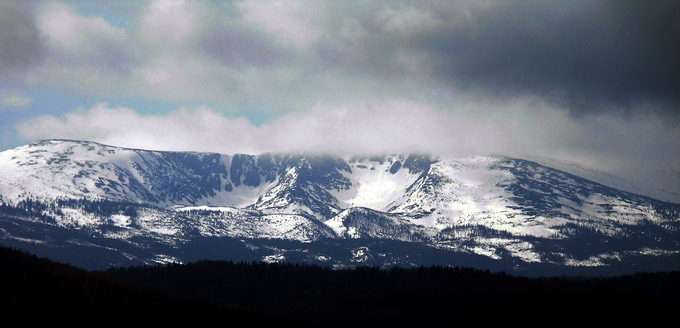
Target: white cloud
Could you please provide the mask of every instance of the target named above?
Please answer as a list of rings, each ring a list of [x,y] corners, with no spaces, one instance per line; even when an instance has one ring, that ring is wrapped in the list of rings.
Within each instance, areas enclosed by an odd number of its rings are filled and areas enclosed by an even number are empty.
[[[41,32],[46,38],[51,49],[61,55],[79,58],[86,57],[94,57],[103,56],[102,52],[109,49],[102,49],[103,45],[114,43],[122,47],[122,43],[127,39],[126,31],[122,29],[112,26],[108,21],[100,17],[84,17],[79,15],[70,7],[61,3],[55,2],[51,2],[40,8],[38,19],[38,26]]]
[[[0,108],[24,108],[30,106],[32,103],[32,99],[24,94],[20,91],[16,90],[0,90]]]
[[[32,139],[47,138],[59,138],[92,140],[115,145],[162,150],[184,150],[211,151],[231,149],[246,149],[238,139],[223,139],[229,134],[225,131],[236,131],[252,135],[253,127],[244,119],[228,119],[212,110],[206,108],[192,109],[180,109],[167,115],[153,116],[143,116],[131,109],[122,107],[112,108],[105,104],[99,104],[88,110],[82,108],[67,114],[61,118],[50,116],[43,116],[18,125],[18,130],[23,137]],[[225,140],[229,140],[229,147],[224,147]]]
[[[167,45],[180,46],[189,42],[194,38],[199,29],[198,14],[198,9],[195,4],[182,0],[164,0],[162,1],[153,1],[149,6],[140,21],[139,31],[146,42],[150,42],[157,46]]]
[[[506,103],[504,112],[483,113],[471,107],[453,111],[407,100],[386,100],[382,101],[350,102],[333,105],[318,105],[304,112],[290,114],[259,127],[242,118],[230,118],[211,108],[183,108],[164,115],[141,115],[132,109],[99,104],[90,109],[79,109],[62,117],[44,116],[21,123],[17,128],[21,136],[29,140],[44,138],[65,138],[91,140],[113,145],[164,150],[184,150],[229,153],[249,153],[303,151],[326,152],[341,154],[423,151],[438,154],[447,153],[459,155],[495,153],[521,157],[527,155],[574,160],[596,168],[657,167],[671,170],[680,166],[680,129],[666,125],[658,119],[621,120],[603,116],[595,117],[584,124],[569,117],[562,111],[557,111],[544,104],[519,101]]]
[[[319,31],[306,26],[308,7],[290,2],[243,4],[252,9],[257,5],[284,11],[252,12],[243,17],[239,11],[228,5],[177,0],[177,1],[151,1],[126,28],[116,27],[101,17],[79,15],[70,4],[51,2],[39,6],[37,21],[41,34],[45,37],[48,55],[42,64],[32,69],[27,75],[27,85],[106,97],[142,97],[157,101],[181,103],[188,102],[222,104],[225,108],[261,107],[265,110],[290,110],[303,103],[319,97],[316,91],[319,76],[298,63],[283,62],[283,58],[296,50],[283,50],[293,44],[311,41]],[[274,19],[265,26],[257,23],[256,19],[265,19],[271,14]],[[277,34],[279,25],[288,27],[285,38]],[[274,66],[263,65],[262,62],[275,62]],[[294,98],[290,92],[298,93]]]

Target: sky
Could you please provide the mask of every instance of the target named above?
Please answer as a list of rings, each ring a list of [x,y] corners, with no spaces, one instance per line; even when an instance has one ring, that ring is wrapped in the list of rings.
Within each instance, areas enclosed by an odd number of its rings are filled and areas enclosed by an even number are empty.
[[[0,151],[42,139],[59,138],[90,140],[112,145],[161,150],[183,150],[228,153],[295,152],[301,151],[352,154],[415,152],[462,155],[502,154],[510,156],[567,160],[608,172],[619,172],[642,181],[680,186],[680,1],[296,1],[0,1]]]

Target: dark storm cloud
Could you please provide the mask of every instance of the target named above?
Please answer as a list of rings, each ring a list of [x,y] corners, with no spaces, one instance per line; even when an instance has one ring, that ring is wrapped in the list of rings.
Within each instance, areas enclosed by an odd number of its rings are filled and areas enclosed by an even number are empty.
[[[44,50],[36,24],[31,10],[14,1],[0,1],[0,73],[4,79],[9,78],[21,77],[22,73],[28,68],[40,60],[44,54]]]
[[[514,2],[497,3],[491,8],[478,8],[472,11],[473,21],[462,28],[456,27],[417,37],[411,41],[411,45],[429,52],[436,63],[435,75],[459,86],[482,87],[495,93],[532,93],[565,106],[576,114],[600,111],[629,111],[642,108],[676,116],[680,113],[680,1],[544,2]]]
[[[680,10],[680,1],[564,1],[444,2],[419,2],[391,3],[369,15],[355,15],[365,33],[360,42],[337,45],[320,44],[317,52],[328,64],[344,66],[351,71],[377,74],[387,77],[405,78],[413,72],[406,71],[402,61],[394,60],[398,55],[419,55],[426,60],[419,65],[429,82],[443,82],[456,89],[483,90],[487,96],[535,95],[569,109],[575,115],[596,112],[632,113],[651,111],[680,120]],[[392,10],[391,20],[386,20],[384,13]]]

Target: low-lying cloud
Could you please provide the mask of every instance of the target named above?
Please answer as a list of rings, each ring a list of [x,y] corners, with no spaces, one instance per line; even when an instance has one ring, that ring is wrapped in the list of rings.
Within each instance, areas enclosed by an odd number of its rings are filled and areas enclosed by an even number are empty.
[[[535,156],[570,160],[601,168],[650,167],[670,169],[680,167],[680,129],[665,124],[661,120],[646,118],[642,120],[616,119],[606,116],[594,116],[587,122],[577,121],[564,112],[552,109],[548,104],[537,102],[519,102],[505,104],[513,110],[490,113],[462,110],[454,111],[405,100],[392,100],[376,102],[354,102],[335,105],[320,105],[303,112],[290,114],[263,125],[258,126],[243,118],[230,118],[211,108],[183,108],[164,115],[141,115],[132,109],[99,104],[89,109],[80,109],[60,117],[44,116],[21,123],[18,127],[19,134],[25,139],[60,138],[90,140],[113,145],[160,150],[175,150],[229,153],[294,152],[323,152],[343,155],[388,153],[425,152],[436,154],[470,155],[499,154],[513,156]]]

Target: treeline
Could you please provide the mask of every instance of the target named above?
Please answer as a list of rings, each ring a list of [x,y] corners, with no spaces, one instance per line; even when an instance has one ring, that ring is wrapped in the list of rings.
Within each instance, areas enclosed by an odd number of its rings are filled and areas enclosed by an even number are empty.
[[[142,207],[141,205],[127,202],[114,201],[103,199],[84,199],[58,198],[49,202],[45,202],[28,198],[15,204],[9,203],[0,203],[0,214],[15,216],[29,217],[47,222],[53,222],[54,218],[50,214],[62,215],[62,208],[80,209],[89,213],[93,213],[104,216],[109,216],[119,214],[128,216],[134,218],[138,216],[138,209]]]

